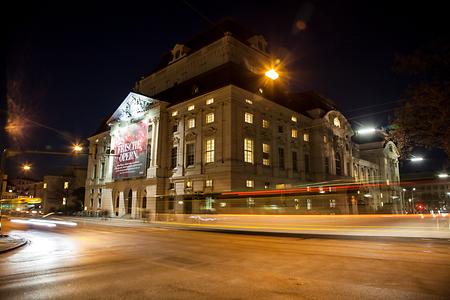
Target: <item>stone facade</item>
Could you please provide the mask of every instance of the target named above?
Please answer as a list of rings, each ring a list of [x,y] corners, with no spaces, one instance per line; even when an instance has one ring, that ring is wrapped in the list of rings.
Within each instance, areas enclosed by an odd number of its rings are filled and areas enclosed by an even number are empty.
[[[156,214],[249,212],[265,213],[272,208],[278,212],[295,213],[316,209],[344,213],[357,213],[347,193],[332,193],[332,188],[317,195],[259,198],[226,199],[223,194],[235,191],[246,192],[318,185],[319,183],[354,182],[354,178],[361,182],[359,174],[367,169],[370,183],[380,179],[393,181],[398,180],[398,168],[390,168],[396,159],[383,160],[392,153],[385,153],[385,144],[375,145],[371,148],[364,145],[355,146],[351,124],[335,107],[332,102],[315,93],[298,97],[279,93],[275,84],[265,82],[263,70],[272,64],[273,58],[267,51],[267,43],[261,36],[237,34],[225,30],[223,34],[205,41],[202,46],[199,41],[175,45],[165,63],[153,73],[140,81],[108,121],[105,128],[89,138],[89,158],[87,174],[85,204],[88,210],[106,209],[111,216],[137,218],[148,212],[156,218]],[[120,131],[134,124],[145,124],[146,147],[140,146],[139,155],[146,155],[145,163],[133,165],[134,170],[142,168],[141,175],[118,178],[117,172],[123,154],[116,153]],[[377,211],[381,197],[390,197],[383,194],[370,203],[370,211]],[[121,149],[129,148],[139,142],[133,140]]]

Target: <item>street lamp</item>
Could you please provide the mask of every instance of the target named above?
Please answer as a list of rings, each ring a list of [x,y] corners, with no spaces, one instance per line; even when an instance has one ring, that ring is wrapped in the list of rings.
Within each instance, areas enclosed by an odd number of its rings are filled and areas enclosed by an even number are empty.
[[[279,73],[272,68],[272,69],[269,70],[265,72],[265,76],[273,80],[277,80],[275,79],[279,78]]]
[[[364,135],[371,134],[376,132],[376,129],[374,128],[364,128],[357,130],[357,134]]]
[[[449,176],[449,175],[445,173],[438,174],[438,177],[441,178],[448,178]]]
[[[21,168],[25,171],[27,172],[31,170],[31,165],[26,163],[24,164],[23,164]]]
[[[413,162],[419,162],[424,160],[424,158],[422,157],[414,157],[410,158],[410,161]]]
[[[78,144],[74,144],[73,147],[73,151],[76,152],[81,152],[83,149],[82,145]]]

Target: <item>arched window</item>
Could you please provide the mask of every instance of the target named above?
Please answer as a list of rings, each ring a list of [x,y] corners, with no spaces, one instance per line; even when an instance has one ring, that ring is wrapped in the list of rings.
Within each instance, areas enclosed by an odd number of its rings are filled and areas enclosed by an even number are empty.
[[[336,175],[337,175],[341,176],[342,174],[341,162],[341,158],[340,153],[336,153],[335,156],[336,173]]]
[[[119,206],[119,196],[117,196],[116,203],[115,207],[118,208]]]
[[[145,195],[142,199],[142,207],[144,210],[147,206],[147,199]]]

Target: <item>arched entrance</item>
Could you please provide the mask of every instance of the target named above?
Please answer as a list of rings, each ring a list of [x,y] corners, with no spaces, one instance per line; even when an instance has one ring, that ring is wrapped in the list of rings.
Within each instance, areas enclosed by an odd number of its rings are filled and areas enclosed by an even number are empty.
[[[130,189],[128,193],[126,204],[126,212],[127,214],[131,214],[132,210],[132,190]]]

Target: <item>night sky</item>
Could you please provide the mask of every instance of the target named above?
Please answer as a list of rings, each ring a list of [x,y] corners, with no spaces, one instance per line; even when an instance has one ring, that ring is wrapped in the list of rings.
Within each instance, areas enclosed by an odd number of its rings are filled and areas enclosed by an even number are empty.
[[[351,119],[355,127],[365,125],[386,126],[409,83],[404,77],[393,72],[395,53],[408,53],[439,38],[448,34],[446,9],[437,0],[417,3],[410,1],[350,1],[346,2],[318,1],[221,1],[164,1],[156,6],[152,1],[140,2],[126,1],[119,4],[109,3],[84,5],[61,3],[37,4],[33,6],[17,4],[7,12],[6,77],[7,95],[13,100],[20,113],[33,122],[25,122],[24,135],[11,139],[2,131],[1,146],[28,150],[69,151],[70,143],[77,140],[87,144],[86,138],[96,130],[103,118],[113,113],[140,77],[148,75],[158,63],[162,53],[171,49],[175,43],[188,39],[226,17],[232,18],[251,30],[265,36],[272,51],[285,60],[292,79],[291,89],[298,91],[314,90],[335,101],[342,112]],[[82,158],[66,158],[44,155],[18,155],[5,161],[10,173],[17,174],[17,164],[27,161],[33,164],[32,177],[38,178],[46,174],[56,174],[67,164],[84,162]],[[424,153],[433,157],[433,167],[438,167],[443,156],[440,152]],[[1,121],[5,122],[6,101],[2,101]]]

